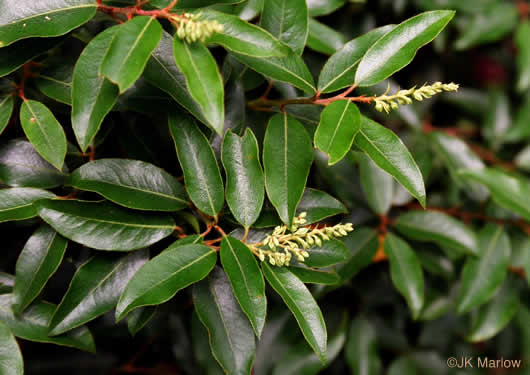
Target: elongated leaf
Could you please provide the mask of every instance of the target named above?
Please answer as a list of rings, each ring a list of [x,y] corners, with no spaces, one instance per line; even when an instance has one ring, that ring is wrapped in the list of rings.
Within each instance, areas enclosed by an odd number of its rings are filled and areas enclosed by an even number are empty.
[[[31,100],[25,100],[21,106],[20,115],[21,124],[27,137],[40,155],[58,169],[62,169],[66,153],[66,137],[63,129],[51,111],[43,104],[39,102]]]
[[[161,39],[162,33],[162,28],[156,18],[151,17],[142,16],[135,17],[119,27],[112,40],[101,63],[100,69],[100,73],[119,86],[120,91],[122,93],[132,86],[142,73],[149,58]]]
[[[46,96],[54,100],[72,106],[72,84],[74,65],[65,64],[63,65],[51,66],[44,69],[40,72],[38,77],[35,79],[35,83],[38,89]]]
[[[131,335],[134,336],[151,320],[156,313],[157,309],[157,306],[147,306],[140,308],[138,308],[130,312],[127,316],[127,323],[128,329]]]
[[[55,336],[70,330],[90,321],[114,308],[127,284],[133,276],[148,260],[149,255],[147,250],[141,250],[118,258],[107,254],[102,254],[91,258],[78,269],[74,276],[66,293],[54,314],[49,326],[50,334]]]
[[[308,33],[308,10],[305,0],[265,0],[261,20],[261,25],[289,46],[297,55],[301,55],[305,45]]]
[[[321,312],[312,295],[303,283],[285,267],[274,267],[263,261],[262,266],[263,272],[268,282],[281,297],[295,317],[302,332],[307,342],[315,352],[322,363],[326,363],[327,341],[327,335],[326,326]]]
[[[530,45],[529,41],[530,35],[530,21],[525,20],[520,22],[517,28],[514,39],[518,52],[516,56],[517,68],[517,81],[516,86],[518,91],[521,93],[530,88]]]
[[[333,238],[322,242],[322,246],[313,246],[307,250],[310,255],[303,263],[310,267],[327,267],[341,263],[348,259],[349,251],[342,241]]]
[[[31,37],[49,37],[62,35],[90,20],[96,12],[96,0],[64,0],[24,3],[23,7],[18,0],[4,0],[2,4],[2,11],[0,15],[0,47],[4,47],[18,40]]]
[[[316,284],[327,285],[334,285],[340,283],[340,277],[336,272],[332,271],[326,271],[315,269],[310,268],[302,266],[292,266],[288,270],[304,283]]]
[[[323,110],[318,128],[316,130],[314,137],[314,142],[316,147],[329,155],[329,165],[333,165],[342,159],[351,148],[354,139],[361,127],[361,120],[360,113],[356,105],[350,101],[343,100],[333,102]]]
[[[379,358],[377,350],[377,340],[375,328],[365,317],[361,316],[351,322],[347,341],[345,347],[345,358],[353,374],[360,375],[367,375],[380,374],[382,367],[381,361]]]
[[[517,154],[514,161],[517,167],[525,171],[530,171],[530,145],[527,145],[526,147]]]
[[[326,218],[342,213],[346,213],[347,211],[346,207],[338,200],[324,192],[316,189],[306,188],[300,201],[297,207],[296,216],[303,212],[306,212],[306,224],[309,224],[321,221]]]
[[[9,188],[0,190],[0,222],[15,220],[24,220],[38,215],[33,203],[41,199],[50,199],[55,198],[54,194],[45,190],[30,188]]]
[[[479,182],[487,187],[494,201],[503,207],[513,211],[525,218],[526,220],[530,220],[530,201],[527,199],[530,194],[530,182],[523,177],[519,177],[513,176],[499,170],[489,168],[478,171],[466,170],[459,173],[460,176]]]
[[[105,117],[115,104],[119,94],[119,89],[104,77],[100,75],[99,68],[115,35],[118,31],[118,27],[111,27],[96,36],[85,48],[78,59],[74,69],[72,85],[72,107],[71,120],[75,135],[80,146],[84,153],[99,130],[102,122]]]
[[[263,171],[259,159],[259,153],[257,139],[249,128],[241,138],[230,131],[226,132],[222,147],[222,160],[226,175],[226,199],[232,213],[238,222],[245,227],[249,227],[258,219],[264,200],[264,180]]]
[[[175,145],[179,161],[184,173],[184,178],[186,189],[193,203],[202,211],[212,216],[217,215],[223,206],[224,200],[224,188],[218,165],[213,152],[206,138],[191,118],[178,113],[172,113],[169,117],[169,126]]]
[[[422,268],[419,260],[408,244],[393,234],[388,234],[385,239],[385,252],[389,258],[391,277],[394,285],[398,290],[406,299],[414,319],[418,318],[424,303],[424,282]]]
[[[14,286],[15,277],[14,276],[4,272],[0,272],[0,294],[8,293],[12,293],[11,292]]]
[[[335,11],[346,4],[346,0],[307,0],[307,4],[309,9],[309,16],[315,17],[327,15]]]
[[[496,89],[494,89],[489,92],[488,109],[486,116],[484,127],[483,134],[491,148],[497,151],[504,142],[504,138],[512,123],[511,113],[508,96],[505,93]]]
[[[346,237],[344,238],[344,242],[350,251],[350,255],[348,259],[344,264],[337,266],[337,270],[342,282],[346,282],[352,278],[362,269],[371,263],[379,247],[379,243],[377,233],[374,229],[363,227],[357,228]]]
[[[505,279],[510,260],[511,250],[510,242],[508,237],[501,226],[489,224],[479,232],[479,258],[469,258],[466,263],[462,271],[462,278],[459,295],[456,304],[456,309],[458,313],[463,313],[481,305],[491,299],[497,289]]]
[[[5,375],[22,375],[24,372],[23,358],[15,338],[9,329],[9,327],[0,321],[0,372]]]
[[[213,355],[226,373],[237,375],[244,375],[250,373],[255,354],[255,342],[254,333],[247,317],[241,309],[233,293],[228,278],[221,268],[216,267],[206,279],[196,284],[193,289],[193,295],[195,310],[200,320],[208,331],[210,345]]]
[[[55,272],[62,261],[68,242],[65,238],[57,234],[52,228],[47,225],[43,225],[36,230],[26,243],[16,263],[16,274],[12,302],[12,310],[17,315],[23,312],[28,305],[37,297],[44,287],[48,280]]]
[[[10,294],[2,294],[0,297],[0,321],[7,325],[14,336],[31,341],[56,344],[71,347],[90,352],[95,352],[95,345],[90,331],[85,327],[80,327],[66,334],[54,337],[48,335],[48,325],[55,310],[56,305],[46,302],[36,302],[30,305],[28,309],[17,318],[9,307],[13,296]]]
[[[14,139],[0,147],[0,180],[5,184],[12,186],[44,188],[51,188],[59,186],[64,183],[66,175],[50,164],[39,155],[31,143],[20,139]]]
[[[530,275],[530,237],[523,235],[519,236],[515,236],[511,238],[512,252],[512,259],[511,263],[513,267],[517,267],[523,270],[526,276],[527,280],[530,286],[530,277],[527,276]]]
[[[373,30],[346,43],[341,49],[331,56],[322,69],[318,81],[318,88],[320,92],[326,93],[336,91],[352,85],[355,80],[355,75],[359,62],[366,52],[376,41],[395,27],[395,25],[388,25]]]
[[[125,207],[143,210],[166,211],[175,211],[187,207],[187,198],[183,187],[175,178],[156,166],[141,161],[125,159],[101,159],[84,165],[72,173],[70,182],[72,186],[79,189],[97,192],[106,198]]]
[[[9,95],[0,101],[0,135],[4,131],[8,124],[12,114],[14,105],[14,100],[12,95]]]
[[[265,294],[265,283],[260,269],[253,253],[241,241],[229,236],[223,239],[221,243],[220,257],[224,269],[229,279],[236,297],[242,309],[248,317],[257,336],[260,337],[264,326],[267,307],[267,302]]]
[[[246,65],[257,72],[262,74],[275,80],[288,83],[310,94],[314,94],[316,91],[313,78],[303,59],[290,49],[285,57],[280,57],[258,58],[235,53],[232,54],[237,60]]]
[[[391,175],[386,172],[377,165],[366,155],[361,155],[359,159],[360,171],[360,181],[363,193],[370,208],[376,213],[380,215],[386,215],[391,208],[394,195],[394,182]]]
[[[395,227],[406,236],[417,241],[433,242],[438,244],[442,247],[447,247],[468,254],[475,255],[479,255],[478,243],[474,232],[468,226],[454,218],[444,213],[435,211],[411,211],[399,216],[395,223]]]
[[[208,39],[208,43],[216,43],[231,51],[255,57],[263,57],[282,56],[288,54],[288,49],[279,40],[262,28],[244,21],[238,17],[208,9],[200,10],[200,19],[215,20],[223,25],[223,31],[219,33],[215,33]]]
[[[180,290],[206,277],[215,265],[217,257],[215,251],[204,245],[195,244],[181,245],[177,242],[160,254],[141,267],[128,283],[119,300],[116,310],[116,321],[120,320],[128,313],[134,309],[142,306],[157,305],[169,300]]]
[[[455,13],[454,11],[439,10],[422,13],[403,22],[379,39],[369,48],[360,61],[355,77],[355,83],[359,86],[372,86],[382,81],[390,76],[410,63],[416,54],[417,50],[434,39],[445,27],[453,17]]]
[[[332,28],[309,17],[309,31],[307,41],[307,47],[308,47],[318,52],[328,55],[332,55],[340,49],[346,44],[346,39],[342,33],[336,31]]]
[[[0,77],[4,76],[14,71],[26,63],[41,55],[61,42],[64,38],[52,38],[40,39],[35,38],[20,41],[6,48],[0,48]],[[0,28],[0,34],[1,32],[1,26]]]
[[[389,173],[419,201],[422,206],[425,206],[426,194],[422,175],[420,170],[413,158],[401,140],[390,130],[363,116],[361,118],[361,129],[354,140],[354,144],[362,150],[382,169]]]
[[[38,203],[37,208],[40,217],[49,224],[58,232],[65,237],[91,248],[102,250],[125,251],[139,249],[150,245],[168,236],[173,232],[174,222],[170,216],[136,212],[105,202],[63,201],[43,200]]]
[[[173,43],[173,50],[175,62],[186,78],[186,84],[190,94],[200,106],[204,116],[215,131],[222,136],[224,121],[224,85],[217,64],[215,60],[207,48],[201,43],[197,43],[189,44],[175,37]]]
[[[295,119],[285,114],[277,114],[270,119],[265,136],[263,150],[263,160],[267,195],[285,224],[291,225],[297,206],[301,199],[305,186],[313,158],[311,142],[303,126]]]

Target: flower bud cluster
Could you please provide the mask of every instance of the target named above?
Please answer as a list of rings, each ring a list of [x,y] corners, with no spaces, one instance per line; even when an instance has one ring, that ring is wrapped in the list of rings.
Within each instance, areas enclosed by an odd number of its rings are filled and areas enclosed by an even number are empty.
[[[223,32],[223,25],[215,20],[200,20],[200,13],[196,14],[185,13],[171,19],[176,23],[177,29],[176,34],[180,39],[184,40],[188,43],[193,43],[199,40],[203,42],[213,34]]]
[[[253,245],[256,254],[262,262],[266,260],[272,265],[281,266],[288,266],[294,255],[299,262],[303,262],[310,254],[307,250],[314,246],[322,247],[322,242],[335,238],[345,236],[354,229],[351,223],[343,224],[339,224],[330,227],[316,228],[303,227],[302,225],[306,223],[306,213],[304,212],[294,219],[293,224],[289,229],[286,225],[275,227],[274,231],[270,234],[261,242]]]
[[[445,84],[441,82],[436,82],[431,85],[424,85],[417,89],[416,87],[406,90],[400,90],[393,95],[386,95],[386,93],[380,96],[374,97],[375,109],[380,112],[384,111],[388,113],[393,109],[397,109],[401,105],[411,104],[414,100],[421,101],[424,99],[429,98],[438,93],[445,91],[457,91],[460,85],[453,83]]]

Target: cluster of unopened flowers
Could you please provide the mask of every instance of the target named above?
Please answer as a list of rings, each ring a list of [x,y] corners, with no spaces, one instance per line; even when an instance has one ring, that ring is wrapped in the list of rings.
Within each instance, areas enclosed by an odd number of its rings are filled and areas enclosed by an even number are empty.
[[[380,96],[374,96],[375,108],[380,112],[384,111],[388,113],[393,109],[397,109],[401,105],[411,104],[414,99],[420,101],[424,99],[429,98],[438,93],[445,91],[457,91],[459,87],[459,84],[451,83],[447,84],[440,82],[436,82],[431,85],[424,85],[419,88],[414,87],[406,90],[400,90],[392,95],[386,95],[387,93]]]
[[[306,222],[305,217],[308,215],[304,212],[294,218],[293,224],[290,228],[286,225],[276,227],[271,234],[267,235],[262,242],[247,245],[261,261],[267,260],[271,265],[282,266],[288,266],[294,254],[299,262],[302,262],[311,255],[307,250],[313,245],[322,246],[322,241],[327,241],[331,239],[346,236],[349,232],[353,231],[353,225],[349,223],[320,228],[316,228],[302,227]]]
[[[176,34],[180,39],[184,40],[188,43],[193,43],[200,40],[202,43],[213,34],[222,32],[224,28],[222,24],[214,20],[200,20],[200,13],[194,14],[188,13],[184,13],[172,19],[177,28]]]

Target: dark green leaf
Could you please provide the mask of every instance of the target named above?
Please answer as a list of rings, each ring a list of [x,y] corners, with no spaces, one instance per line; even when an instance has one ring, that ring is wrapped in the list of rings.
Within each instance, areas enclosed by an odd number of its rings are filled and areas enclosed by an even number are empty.
[[[63,65],[53,65],[41,71],[35,81],[37,88],[45,95],[57,101],[72,106],[72,83],[74,66],[69,64],[65,64]]]
[[[14,100],[12,95],[9,95],[0,101],[0,135],[4,131],[8,124],[12,114],[14,105]]]
[[[25,100],[22,105],[20,111],[20,122],[27,137],[40,155],[58,169],[61,170],[65,159],[67,146],[66,137],[63,129],[51,111],[43,104],[39,102],[31,100]]]
[[[530,237],[523,235],[512,237],[512,260],[511,262],[513,267],[517,267],[524,271],[527,280],[530,285]]]
[[[52,228],[45,224],[35,231],[26,243],[18,258],[16,265],[16,274],[12,300],[12,310],[17,315],[23,312],[28,305],[38,296],[51,276],[55,273],[62,261],[68,242],[65,238],[57,234]]]
[[[321,312],[312,295],[303,283],[285,267],[274,267],[263,261],[262,268],[265,276],[268,282],[281,297],[295,317],[306,340],[317,355],[322,363],[326,363],[327,341],[327,335],[326,326]]]
[[[406,357],[401,357],[394,361],[393,361],[389,368],[388,367],[387,375],[401,375],[405,374],[410,375],[417,375],[418,371],[414,362],[414,361]]]
[[[304,212],[306,213],[306,224],[310,224],[318,222],[332,216],[347,212],[346,207],[338,200],[326,193],[326,192],[310,188],[306,188],[296,210],[296,216]]]
[[[133,309],[143,306],[157,305],[169,300],[180,290],[202,279],[209,274],[216,262],[217,257],[216,252],[204,245],[195,244],[181,245],[177,242],[160,254],[141,267],[128,283],[119,300],[116,310],[116,321],[120,320]]]
[[[160,41],[162,34],[162,28],[158,21],[153,17],[139,16],[141,17],[135,17],[122,25],[120,25],[111,42],[101,63],[100,69],[100,73],[119,86],[120,92],[123,92],[133,85],[142,73],[148,60]]]
[[[516,56],[517,66],[517,80],[516,87],[519,92],[526,92],[530,87],[530,21],[526,20],[520,22],[516,31],[514,40],[518,52]]]
[[[144,306],[146,307],[138,308],[130,312],[127,316],[127,323],[128,329],[131,335],[134,336],[150,321],[155,314],[157,310],[157,306]]]
[[[226,200],[233,215],[240,224],[247,228],[251,226],[258,218],[264,201],[264,180],[263,171],[259,159],[259,153],[257,140],[252,130],[247,129],[242,137],[228,131],[225,135],[222,147],[222,161],[226,174]]]
[[[401,140],[390,130],[363,116],[361,118],[361,129],[354,140],[354,144],[366,153],[379,167],[387,172],[391,175],[413,195],[419,201],[422,206],[425,206],[426,194],[422,175],[420,170],[413,158]]]
[[[128,255],[117,257],[103,254],[93,257],[79,267],[72,280],[67,291],[55,312],[49,325],[50,335],[58,335],[90,321],[114,308],[127,284],[140,267],[148,261],[149,254],[147,250],[139,250]]]
[[[4,76],[14,71],[26,63],[41,55],[61,42],[64,38],[50,38],[40,39],[34,38],[36,39],[29,39],[21,41],[12,45],[7,48],[0,48],[0,77]],[[1,26],[0,28],[0,36],[1,34]]]
[[[327,55],[331,55],[333,54],[343,47],[346,42],[346,38],[340,33],[324,24],[319,22],[312,18],[309,18],[309,31],[307,41],[307,46],[316,51]]]
[[[234,14],[238,15],[238,17],[246,21],[249,21],[256,17],[260,14],[263,9],[264,4],[264,0],[247,0],[240,4],[235,7]]]
[[[215,60],[207,48],[201,43],[197,43],[189,44],[175,37],[173,43],[173,49],[175,62],[186,78],[187,87],[191,95],[200,106],[203,114],[211,126],[218,134],[222,135],[224,120],[224,85],[217,64]]]
[[[382,81],[410,63],[416,54],[417,50],[434,39],[445,27],[453,17],[455,13],[454,11],[439,10],[422,13],[403,22],[375,42],[367,51],[362,58],[357,69],[355,77],[355,83],[359,86],[372,86]]]
[[[118,31],[118,27],[112,27],[97,35],[85,48],[78,59],[74,69],[72,85],[72,109],[71,120],[75,135],[83,152],[85,152],[99,130],[102,122],[105,117],[115,104],[119,94],[119,89],[109,81],[100,75],[99,68],[115,35]]]
[[[42,200],[36,205],[39,216],[63,236],[86,246],[101,250],[128,251],[146,247],[170,235],[173,231],[175,223],[170,216],[145,213],[140,213],[105,202],[90,202],[69,200],[65,201]]]
[[[28,309],[18,317],[14,315],[9,306],[12,298],[12,294],[2,294],[0,297],[0,320],[8,326],[14,336],[31,341],[56,344],[75,348],[91,352],[95,352],[95,345],[90,331],[85,327],[80,327],[66,334],[58,336],[52,337],[48,335],[48,326],[56,307],[55,305],[47,302],[36,302],[30,305]]]
[[[417,241],[433,242],[438,244],[442,247],[448,247],[454,250],[468,254],[475,255],[479,255],[478,243],[474,232],[467,226],[463,223],[443,212],[431,211],[421,211],[411,211],[399,216],[395,223],[395,227],[406,236]]]
[[[9,329],[9,327],[0,321],[0,372],[4,375],[22,375],[24,372],[24,365],[21,352],[15,338]]]
[[[397,290],[405,297],[412,313],[413,318],[417,319],[423,307],[424,301],[424,283],[423,274],[420,262],[415,253],[406,242],[392,234],[388,234],[385,239],[385,252],[388,256],[392,281]]]
[[[0,47],[6,46],[18,40],[31,37],[49,37],[63,35],[90,20],[96,14],[96,1],[92,0],[57,0],[41,2],[31,2],[22,4],[17,0],[4,0],[2,4],[3,10],[0,15]]]
[[[326,271],[314,269],[302,266],[293,266],[288,269],[294,274],[294,275],[304,283],[316,284],[329,285],[334,285],[340,283],[340,277],[336,272],[332,271]],[[330,358],[327,359],[330,360]]]
[[[374,327],[366,318],[361,316],[354,320],[351,324],[345,348],[345,355],[346,361],[351,370],[352,374],[359,375],[377,375],[381,373],[382,365],[377,352],[376,332]]]
[[[308,10],[305,0],[265,0],[261,20],[261,25],[275,36],[288,45],[297,55],[301,55],[305,45],[308,33]]]
[[[63,184],[65,180],[66,175],[50,164],[40,156],[29,142],[19,139],[14,139],[5,144],[0,147],[0,180],[4,183],[10,186],[32,187],[39,188],[52,188]]]
[[[0,294],[11,293],[12,290],[14,286],[15,277],[14,276],[4,272],[0,272]]]
[[[507,95],[503,92],[499,90],[491,90],[489,94],[488,110],[486,116],[483,133],[489,144],[494,150],[498,150],[504,141],[504,137],[512,123],[510,106]]]
[[[322,242],[322,246],[313,246],[307,250],[310,255],[303,263],[310,267],[328,267],[343,262],[348,259],[349,251],[342,241],[333,238]]]
[[[193,289],[193,296],[195,309],[200,320],[208,331],[210,346],[215,358],[227,374],[242,375],[250,374],[252,365],[255,355],[255,342],[254,333],[247,317],[241,309],[234,295],[228,278],[220,267],[216,267],[206,279],[196,284]]]
[[[277,114],[270,119],[265,136],[263,148],[263,160],[267,195],[284,223],[291,226],[297,206],[301,199],[313,159],[311,141],[304,128],[297,120],[285,114]]]
[[[344,264],[337,266],[337,271],[343,283],[354,277],[359,271],[371,263],[378,249],[379,245],[377,233],[374,229],[363,227],[359,228],[355,228],[344,240],[345,245],[350,249],[350,257]]]
[[[255,257],[248,247],[238,240],[229,236],[223,239],[221,243],[220,256],[221,262],[233,288],[234,294],[242,309],[248,317],[257,336],[260,337],[264,326],[267,307],[267,302],[265,294],[265,286],[264,279]]]
[[[509,238],[504,231],[502,226],[489,224],[479,232],[479,241],[478,245],[480,253],[478,258],[469,257],[462,271],[462,278],[459,295],[456,304],[456,309],[458,313],[463,313],[468,311],[483,304],[492,298],[495,292],[505,279],[510,261],[511,249]]]
[[[169,117],[169,126],[175,145],[179,161],[184,173],[184,178],[186,189],[193,203],[202,211],[212,216],[216,216],[222,208],[224,201],[224,188],[218,165],[213,152],[205,136],[191,118],[185,115],[178,113],[172,113]]]
[[[187,198],[184,188],[175,178],[156,166],[142,161],[125,159],[101,159],[84,165],[72,173],[70,184],[77,189],[97,192],[106,198],[125,207],[143,210],[166,211],[176,211],[187,207]]]
[[[15,220],[24,220],[38,215],[33,203],[41,199],[51,199],[56,198],[54,194],[45,190],[30,188],[9,188],[0,190],[0,222]]]
[[[309,9],[309,16],[316,17],[326,15],[331,13],[342,7],[346,2],[346,0],[307,0],[307,5]]]
[[[360,155],[359,159],[360,171],[360,181],[363,193],[370,208],[379,215],[386,215],[391,208],[394,195],[394,182],[392,176],[386,172],[377,165],[366,155]]]

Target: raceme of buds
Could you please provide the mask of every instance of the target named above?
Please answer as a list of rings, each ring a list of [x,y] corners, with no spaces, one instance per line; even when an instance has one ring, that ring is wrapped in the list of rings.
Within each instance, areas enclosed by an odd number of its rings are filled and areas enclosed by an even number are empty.
[[[380,112],[384,111],[388,113],[393,109],[397,109],[401,105],[411,104],[413,100],[421,101],[426,98],[430,98],[436,94],[445,91],[457,91],[460,85],[453,83],[445,84],[441,82],[436,82],[431,85],[424,85],[419,88],[414,87],[407,90],[400,90],[393,95],[385,95],[388,93],[382,94],[384,95],[374,97],[375,109]]]
[[[291,228],[285,225],[276,227],[263,241],[253,244],[247,244],[252,251],[262,261],[266,260],[272,265],[280,266],[289,265],[293,256],[295,256],[299,262],[302,262],[311,255],[307,250],[314,246],[321,247],[323,241],[327,241],[333,238],[343,237],[353,230],[352,223],[334,225],[329,227],[316,228],[302,227],[306,222],[305,217],[308,215],[304,212],[294,219]]]
[[[200,13],[196,14],[185,13],[171,19],[177,28],[176,34],[180,39],[184,40],[188,43],[193,43],[199,40],[203,42],[213,34],[223,32],[223,25],[214,20],[200,20]]]

